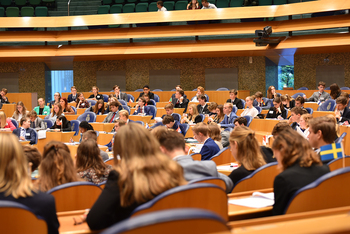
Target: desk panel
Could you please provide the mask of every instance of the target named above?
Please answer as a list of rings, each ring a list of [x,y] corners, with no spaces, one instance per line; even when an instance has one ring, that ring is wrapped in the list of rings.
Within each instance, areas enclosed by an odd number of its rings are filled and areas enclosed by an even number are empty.
[[[4,111],[5,114],[7,118],[11,118],[16,109],[16,104],[3,104],[2,109],[0,110]]]
[[[39,152],[43,153],[44,146],[49,142],[52,141],[57,141],[65,143],[68,143],[73,136],[75,132],[47,132],[46,134],[46,138],[44,139],[40,139],[38,140],[38,144],[35,146],[38,148]]]

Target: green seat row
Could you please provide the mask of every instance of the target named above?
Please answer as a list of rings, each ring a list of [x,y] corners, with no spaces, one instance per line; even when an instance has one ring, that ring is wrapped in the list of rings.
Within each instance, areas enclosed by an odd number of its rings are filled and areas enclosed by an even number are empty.
[[[20,13],[22,17],[34,17],[32,16],[43,17],[48,16],[48,11],[47,7],[39,6],[34,9],[33,7],[22,7],[20,12],[18,7],[7,7],[5,12],[4,7],[0,7],[0,17],[4,17],[6,12],[6,16],[9,17],[19,17]]]

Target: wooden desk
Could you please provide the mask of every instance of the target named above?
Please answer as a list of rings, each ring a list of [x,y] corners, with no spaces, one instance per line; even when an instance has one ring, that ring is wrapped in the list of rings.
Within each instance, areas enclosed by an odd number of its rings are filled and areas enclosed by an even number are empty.
[[[86,109],[87,108],[77,108],[77,115],[81,115],[81,114],[85,113]]]
[[[16,104],[3,104],[2,108],[2,112],[3,110],[7,118],[11,118],[13,114],[16,109]]]
[[[319,106],[317,103],[313,102],[305,102],[304,104],[304,108],[311,108],[315,111],[313,112],[317,111],[317,110]]]
[[[35,106],[37,106],[37,99],[38,101],[37,93],[9,93],[6,95],[8,98],[8,99],[11,103],[15,102],[17,103],[21,100],[24,104],[27,110],[31,110],[34,109]],[[10,117],[12,116],[13,112],[12,112]]]
[[[38,148],[39,152],[43,153],[44,146],[51,141],[57,141],[65,143],[70,141],[74,134],[74,132],[47,132],[46,134],[46,138],[44,139],[40,139],[38,140],[38,144],[35,146]]]
[[[130,120],[137,121],[141,121],[145,124],[147,123],[148,125],[151,121],[152,116],[144,116],[134,115],[130,115],[129,118]]]
[[[25,146],[23,145],[29,145],[30,141],[19,141],[21,145]]]
[[[340,134],[344,133],[345,131],[347,134],[344,139],[343,142],[344,151],[345,155],[350,155],[350,143],[349,145],[350,139],[349,141],[350,137],[350,126],[345,126],[341,125],[343,126],[339,126],[340,130]]]
[[[95,123],[90,123],[96,132],[97,131],[111,132],[111,131],[113,128],[115,124],[116,123],[103,123],[93,122]]]
[[[76,115],[66,115],[64,116],[68,119],[67,120],[71,121],[72,120],[78,120],[76,119],[80,116],[78,114]]]
[[[96,122],[102,123],[103,121],[107,116],[108,115],[96,115]]]
[[[258,141],[260,145],[263,145],[263,141],[265,136],[270,135],[271,135],[271,132],[261,131],[255,131],[255,137]],[[269,138],[269,140],[267,146],[270,147],[272,146],[273,141],[273,137]]]
[[[60,234],[64,233],[75,234],[73,233],[80,234],[85,234],[83,233],[89,234],[93,233],[97,233],[99,232],[91,231],[89,228],[86,222],[83,223],[78,225],[74,225],[74,221],[73,218],[84,214],[86,210],[77,210],[79,211],[59,212],[57,213],[59,224],[60,222],[59,232]]]
[[[75,157],[77,153],[77,148],[78,150],[79,145],[67,145],[70,151],[71,155],[72,158],[75,163],[76,158]],[[99,148],[103,151],[105,151],[109,148],[106,146],[99,146]]]
[[[274,127],[280,120],[270,119],[253,119],[249,127],[253,130],[256,131],[269,132],[271,133]]]
[[[334,117],[335,113],[332,111],[314,111],[312,115],[313,115],[313,118],[324,116],[329,115],[333,115]]]
[[[109,143],[112,139],[114,135],[115,134],[99,133],[99,135],[97,141],[99,145],[105,145]]]

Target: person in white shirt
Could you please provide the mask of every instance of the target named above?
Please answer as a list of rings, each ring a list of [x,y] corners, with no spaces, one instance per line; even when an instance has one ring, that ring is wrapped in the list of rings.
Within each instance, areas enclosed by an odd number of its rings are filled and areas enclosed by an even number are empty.
[[[244,116],[250,116],[254,118],[255,117],[260,113],[258,111],[253,105],[254,98],[252,96],[248,96],[246,99],[246,104],[247,108],[241,113],[242,118]]]
[[[164,7],[163,2],[164,1],[157,1],[157,3],[158,13],[159,11],[163,11],[163,12],[168,10]]]
[[[217,9],[217,8],[214,4],[210,3],[206,0],[202,0],[202,5],[203,5],[202,9]]]

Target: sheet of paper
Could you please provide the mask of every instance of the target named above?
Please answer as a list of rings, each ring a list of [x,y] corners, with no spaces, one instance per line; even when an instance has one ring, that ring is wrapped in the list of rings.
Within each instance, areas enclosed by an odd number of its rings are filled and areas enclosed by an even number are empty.
[[[46,137],[46,130],[40,130],[36,133],[38,134],[38,139],[45,139]]]
[[[274,192],[268,193],[254,192],[252,195],[252,196],[257,197],[261,197],[266,198],[272,200],[274,200]]]
[[[234,163],[233,164],[235,165],[229,166],[231,165],[217,166],[217,170],[228,171],[232,171],[236,169],[237,169],[238,165]]]
[[[229,200],[230,205],[231,204],[243,206],[254,208],[261,208],[271,206],[274,204],[274,200],[268,199],[261,197],[248,197],[250,198],[239,199],[235,199]]]

